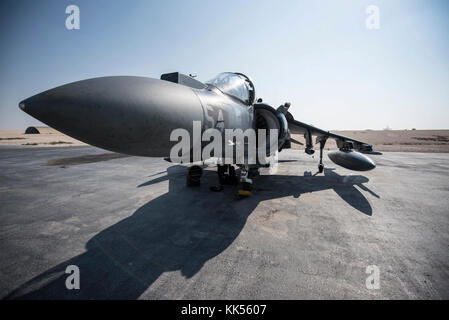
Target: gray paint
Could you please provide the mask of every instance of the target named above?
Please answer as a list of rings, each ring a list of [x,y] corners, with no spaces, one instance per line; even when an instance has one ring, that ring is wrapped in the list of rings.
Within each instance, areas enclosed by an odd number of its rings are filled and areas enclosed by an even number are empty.
[[[177,142],[170,142],[170,135],[173,130],[180,128],[187,129],[192,137],[192,121],[201,121],[203,125],[202,130],[216,127],[219,113],[223,115],[225,125],[224,129],[240,128],[244,130],[252,126],[252,113],[247,111],[253,108],[246,106],[236,99],[221,92],[216,88],[198,89],[162,80],[140,77],[102,77],[70,83],[38,94],[21,102],[19,107],[27,113],[54,128],[70,136],[87,143],[108,150],[133,155],[155,157],[169,157],[172,146]]]
[[[25,106],[24,111],[52,127],[68,135],[92,145],[108,150],[132,155],[168,157],[171,146],[175,143],[169,141],[170,133],[177,128],[184,128],[192,132],[192,121],[203,121],[203,110],[199,100],[191,88],[161,80],[141,77],[104,77],[75,82],[49,90],[29,98],[22,102]]]
[[[370,158],[358,152],[352,150],[348,150],[344,151],[341,150],[339,151],[328,152],[328,156],[334,163],[339,165],[345,168],[356,171],[366,171],[374,169],[376,165]]]

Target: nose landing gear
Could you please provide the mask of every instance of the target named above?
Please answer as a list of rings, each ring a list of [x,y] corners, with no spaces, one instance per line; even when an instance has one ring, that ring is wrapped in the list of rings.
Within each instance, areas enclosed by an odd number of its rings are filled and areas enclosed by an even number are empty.
[[[229,165],[217,165],[217,170],[219,181],[219,185],[210,187],[210,191],[219,192],[223,190],[225,185],[238,185],[240,181],[241,186],[238,191],[239,197],[249,197],[253,188],[253,182],[251,178],[256,175],[257,168],[250,168],[247,166],[242,166],[240,170],[240,180],[237,176],[234,166],[227,164]]]
[[[217,165],[217,172],[219,180],[219,185],[210,187],[210,190],[215,192],[219,192],[223,190],[224,189],[223,185],[236,185],[238,184],[238,180],[236,174],[234,166],[230,165],[231,164],[222,165],[218,164],[220,165]]]
[[[219,177],[219,181],[221,185],[234,185],[238,184],[238,180],[236,174],[235,167],[229,164],[228,164],[226,165],[218,165],[217,168],[217,172]]]

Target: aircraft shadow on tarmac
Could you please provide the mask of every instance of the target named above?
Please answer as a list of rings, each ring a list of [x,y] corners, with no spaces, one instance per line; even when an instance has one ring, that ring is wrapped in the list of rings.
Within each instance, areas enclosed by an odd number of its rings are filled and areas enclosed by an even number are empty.
[[[216,172],[205,170],[200,188],[185,188],[185,178],[186,168],[182,166],[171,166],[164,176],[154,178],[138,187],[143,187],[169,179],[169,191],[142,206],[130,216],[100,232],[88,241],[86,245],[87,251],[50,269],[22,285],[8,295],[5,299],[135,299],[142,295],[164,272],[179,271],[186,279],[194,276],[206,262],[223,252],[237,238],[244,226],[248,217],[261,201],[288,196],[298,197],[302,194],[321,190],[332,189],[349,205],[368,216],[372,215],[372,207],[355,185],[376,197],[379,197],[362,184],[369,180],[361,175],[340,176],[331,169],[325,169],[324,175],[312,175],[309,171],[303,176],[289,176],[275,175],[257,177],[256,184],[258,188],[251,198],[239,200],[236,196],[236,187],[225,187],[224,192],[214,193],[207,188],[217,182]],[[77,290],[67,290],[65,284],[68,276],[65,272],[67,265],[77,265],[80,270],[81,288]],[[156,290],[147,292],[147,297],[164,299],[168,298]],[[169,289],[176,293],[176,288]]]

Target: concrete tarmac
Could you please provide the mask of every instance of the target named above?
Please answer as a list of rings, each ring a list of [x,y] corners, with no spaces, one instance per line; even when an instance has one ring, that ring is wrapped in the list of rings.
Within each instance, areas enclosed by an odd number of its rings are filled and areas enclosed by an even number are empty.
[[[224,192],[214,193],[208,189],[218,181],[212,165],[205,170],[200,188],[185,187],[186,166],[174,165],[161,159],[122,156],[91,147],[45,148],[0,148],[0,298],[7,299],[343,299],[449,299],[449,154],[387,153],[372,156],[378,167],[370,172],[357,173],[338,167],[325,156],[325,173],[316,175],[318,161],[300,151],[290,150],[281,152],[278,173],[255,179],[256,190],[250,198],[238,199],[237,187],[226,186]],[[80,269],[80,290],[66,289],[66,267],[74,264]],[[373,280],[372,270],[379,270],[379,282]]]

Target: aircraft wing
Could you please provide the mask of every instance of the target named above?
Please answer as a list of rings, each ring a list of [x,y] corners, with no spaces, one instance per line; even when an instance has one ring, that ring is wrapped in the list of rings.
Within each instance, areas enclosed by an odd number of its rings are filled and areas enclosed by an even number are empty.
[[[340,150],[341,149],[354,149],[358,151],[368,153],[373,151],[372,145],[364,142],[340,135],[332,133],[305,123],[295,120],[292,115],[288,112],[286,116],[290,132],[290,133],[295,134],[303,134],[306,140],[306,150],[313,148],[311,137],[313,136],[317,136],[316,142],[325,141],[329,138],[335,139]]]

